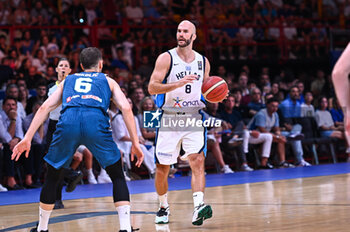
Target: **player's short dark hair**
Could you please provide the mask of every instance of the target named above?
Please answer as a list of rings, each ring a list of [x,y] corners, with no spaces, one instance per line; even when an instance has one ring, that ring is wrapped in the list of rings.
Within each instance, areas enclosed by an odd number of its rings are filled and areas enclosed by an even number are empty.
[[[88,69],[92,68],[97,67],[99,61],[102,60],[102,54],[100,50],[98,48],[94,47],[87,47],[89,48],[85,48],[81,51],[79,59],[80,59],[80,63],[82,64],[83,68],[84,69]]]

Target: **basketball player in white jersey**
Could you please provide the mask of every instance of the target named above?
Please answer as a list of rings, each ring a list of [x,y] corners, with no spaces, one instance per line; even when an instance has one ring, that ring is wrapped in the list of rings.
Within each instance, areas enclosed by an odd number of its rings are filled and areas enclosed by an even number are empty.
[[[332,75],[333,82],[337,97],[341,106],[343,110],[344,116],[344,120],[345,134],[348,146],[346,153],[349,155],[347,161],[350,162],[350,147],[349,149],[350,141],[350,83],[349,79],[350,69],[350,42],[343,52],[341,56],[337,62],[333,70]]]
[[[175,119],[183,116],[190,115],[189,117],[201,117],[199,110],[205,106],[201,93],[201,87],[204,79],[209,78],[210,65],[207,59],[192,49],[193,42],[196,38],[196,28],[192,22],[185,20],[178,25],[176,37],[178,46],[158,56],[150,81],[148,89],[150,94],[157,94],[156,101],[157,106],[162,109],[162,117]],[[181,147],[185,153],[180,158],[184,160],[188,160],[192,173],[192,178],[191,183],[193,195],[194,207],[192,222],[193,225],[202,225],[203,221],[212,216],[212,210],[210,205],[204,204],[205,173],[204,166],[206,151],[206,130],[204,127],[198,128],[190,128],[179,130],[179,128],[165,128],[161,126],[157,132],[155,153],[157,166],[155,181],[156,190],[159,197],[160,205],[155,221],[156,224],[164,224],[169,222],[169,207],[167,199],[168,183],[167,179],[171,164],[177,163]]]

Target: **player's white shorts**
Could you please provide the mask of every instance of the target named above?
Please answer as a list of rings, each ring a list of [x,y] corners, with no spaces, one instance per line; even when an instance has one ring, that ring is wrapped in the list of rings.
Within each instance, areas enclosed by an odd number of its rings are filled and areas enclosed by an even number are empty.
[[[156,142],[155,153],[157,163],[165,165],[169,165],[177,163],[177,159],[180,154],[181,146],[185,153],[179,157],[183,160],[187,160],[189,155],[204,152],[204,155],[206,155],[206,130],[204,127],[198,128],[187,128],[180,130],[175,127],[171,127],[163,128],[161,127],[157,132],[156,138]]]

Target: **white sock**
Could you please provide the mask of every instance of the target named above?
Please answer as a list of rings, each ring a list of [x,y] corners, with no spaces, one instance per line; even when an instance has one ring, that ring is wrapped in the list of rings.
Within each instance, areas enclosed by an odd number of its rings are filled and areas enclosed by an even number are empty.
[[[50,211],[43,210],[40,206],[39,209],[39,222],[37,230],[40,231],[44,231],[48,230],[48,224],[51,212],[52,212],[52,210]]]
[[[203,203],[204,193],[202,192],[195,192],[194,191],[193,196],[194,207],[197,207]]]
[[[130,212],[130,205],[122,205],[124,206],[120,206],[116,207],[118,213],[120,224],[120,230],[128,230],[126,231],[131,232]]]
[[[170,205],[168,205],[167,197],[167,193],[163,195],[158,195],[159,200],[160,204],[160,207],[166,208]]]
[[[87,171],[88,176],[94,176],[92,169],[93,168],[85,170]]]
[[[107,175],[107,171],[106,173],[105,169],[101,168],[100,175]]]

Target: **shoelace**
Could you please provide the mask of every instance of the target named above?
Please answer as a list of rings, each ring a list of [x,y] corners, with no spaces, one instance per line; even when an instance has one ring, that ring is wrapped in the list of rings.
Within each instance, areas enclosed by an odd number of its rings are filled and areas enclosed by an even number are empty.
[[[203,203],[198,206],[194,208],[197,210],[203,206],[205,205]]]
[[[157,212],[157,216],[163,216],[167,215],[167,211],[166,213],[167,208],[159,208],[161,209]]]

